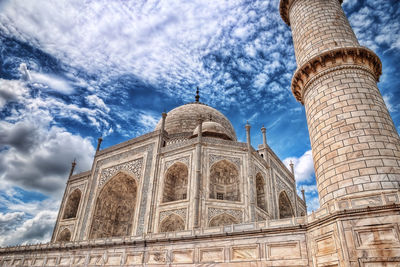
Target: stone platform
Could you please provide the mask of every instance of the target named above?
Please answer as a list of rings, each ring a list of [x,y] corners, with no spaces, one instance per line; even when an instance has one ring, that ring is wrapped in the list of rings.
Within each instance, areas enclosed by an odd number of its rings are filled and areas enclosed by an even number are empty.
[[[341,200],[308,216],[279,220],[269,220],[258,222],[167,233],[147,234],[140,236],[33,245],[0,248],[0,266],[146,266],[288,266],[354,266],[375,267],[400,266],[400,242],[399,235],[400,213],[400,191],[389,191],[384,193]]]

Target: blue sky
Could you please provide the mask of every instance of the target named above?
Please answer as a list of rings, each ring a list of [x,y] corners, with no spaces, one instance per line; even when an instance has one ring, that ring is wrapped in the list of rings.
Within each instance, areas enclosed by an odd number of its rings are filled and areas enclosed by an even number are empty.
[[[304,108],[295,100],[290,91],[291,78],[296,68],[290,29],[279,17],[278,0],[181,1],[73,0],[48,1],[44,0],[0,0],[0,246],[49,241],[72,160],[77,159],[77,172],[91,168],[97,137],[104,136],[103,147],[107,147],[152,131],[162,112],[194,100],[195,87],[200,86],[201,101],[221,111],[233,122],[239,141],[245,141],[244,126],[247,120],[252,126],[252,143],[255,148],[262,142],[260,128],[265,124],[269,145],[286,164],[293,160],[299,188],[305,187],[309,211],[319,208]],[[400,130],[400,55],[400,1],[345,0],[343,7],[361,44],[374,50],[383,61],[383,72],[379,87],[398,130]]]

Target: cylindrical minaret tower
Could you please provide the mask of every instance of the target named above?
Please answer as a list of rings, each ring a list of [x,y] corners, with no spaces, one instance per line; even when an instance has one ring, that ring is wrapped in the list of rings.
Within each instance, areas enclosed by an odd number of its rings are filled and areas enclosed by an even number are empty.
[[[292,79],[292,90],[297,100],[305,106],[321,207],[340,197],[362,195],[368,192],[399,189],[400,175],[400,139],[377,86],[377,82],[381,73],[381,62],[374,52],[360,45],[341,7],[341,0],[280,0],[280,12],[283,19],[291,28],[298,67]]]

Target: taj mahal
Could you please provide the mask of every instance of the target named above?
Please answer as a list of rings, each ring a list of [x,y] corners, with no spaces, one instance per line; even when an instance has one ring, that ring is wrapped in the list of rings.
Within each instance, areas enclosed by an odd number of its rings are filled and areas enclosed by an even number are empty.
[[[336,266],[387,267],[400,266],[400,139],[377,86],[382,70],[380,59],[373,51],[360,45],[341,7],[342,0],[281,0],[279,8],[282,19],[291,28],[297,65],[291,87],[294,97],[305,107],[321,208],[308,215],[304,191],[298,196],[293,163],[287,168],[268,145],[266,129],[261,127],[262,141],[255,149],[250,139],[255,130],[246,123],[246,142],[238,142],[235,130],[228,118],[219,111],[203,102],[198,90],[193,101],[161,114],[154,131],[102,150],[100,138],[91,169],[81,173],[74,173],[75,161],[72,166],[50,243],[0,248],[0,266],[198,266],[287,266],[332,267]]]

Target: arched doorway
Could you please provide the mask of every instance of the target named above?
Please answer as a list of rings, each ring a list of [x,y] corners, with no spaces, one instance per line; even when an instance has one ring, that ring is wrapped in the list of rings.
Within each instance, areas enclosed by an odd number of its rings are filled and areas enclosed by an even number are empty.
[[[179,216],[175,214],[171,214],[161,222],[159,229],[159,232],[167,232],[180,231],[185,229],[184,220]]]
[[[95,211],[93,216],[90,234],[90,239],[123,236],[129,236],[132,232],[136,201],[137,201],[137,184],[134,178],[126,173],[120,172],[108,181],[101,190],[96,203]]]
[[[187,195],[188,173],[188,169],[186,165],[179,162],[172,165],[167,171],[165,175],[164,185],[163,200],[162,202],[169,202],[178,200],[187,199]]]
[[[69,229],[65,228],[64,230],[60,232],[57,238],[57,242],[67,242],[71,240],[71,231],[70,233]]]
[[[285,191],[282,191],[279,196],[279,218],[281,219],[293,217],[294,215],[293,209],[290,201]]]
[[[221,160],[211,166],[210,172],[210,179],[209,188],[210,192],[209,196],[211,199],[215,199],[233,201],[240,201],[240,185],[239,172],[236,166],[232,163],[226,160]]]
[[[267,211],[266,205],[265,194],[265,184],[263,176],[262,177],[261,173],[257,173],[256,176],[256,189],[257,203],[257,207],[265,211]]]
[[[238,224],[239,222],[237,219],[230,215],[225,213],[213,217],[210,221],[209,224],[210,227],[219,226],[229,225],[234,224]]]
[[[76,217],[80,201],[81,197],[81,192],[79,189],[75,189],[69,196],[64,210],[63,219],[67,219],[74,218]]]

